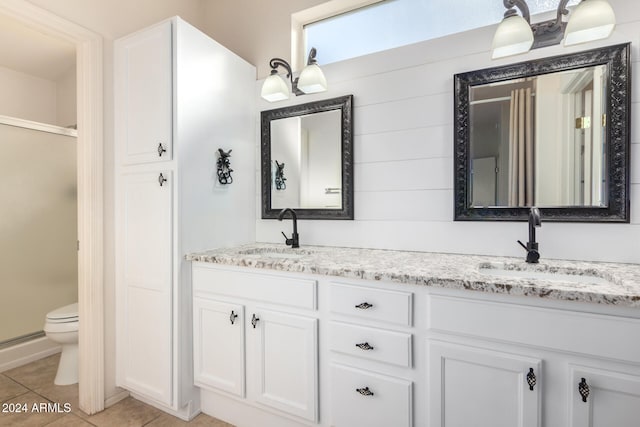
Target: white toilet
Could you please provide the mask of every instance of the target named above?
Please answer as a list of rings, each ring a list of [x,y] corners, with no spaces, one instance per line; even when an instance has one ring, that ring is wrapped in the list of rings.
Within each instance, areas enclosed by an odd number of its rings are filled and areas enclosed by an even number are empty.
[[[57,385],[68,385],[78,383],[78,331],[79,327],[78,308],[78,304],[74,303],[49,312],[46,317],[44,331],[49,339],[62,345],[62,351],[58,368],[54,383]]]

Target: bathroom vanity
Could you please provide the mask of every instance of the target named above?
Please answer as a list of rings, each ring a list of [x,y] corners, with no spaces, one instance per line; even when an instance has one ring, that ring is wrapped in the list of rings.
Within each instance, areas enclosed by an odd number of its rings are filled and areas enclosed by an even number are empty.
[[[640,265],[547,261],[531,266],[522,259],[328,247],[306,247],[294,250],[281,245],[257,244],[188,255],[192,264],[194,340],[194,379],[201,392],[202,411],[241,427],[256,426],[385,426],[490,426],[494,427],[533,426],[637,426],[640,410]]]

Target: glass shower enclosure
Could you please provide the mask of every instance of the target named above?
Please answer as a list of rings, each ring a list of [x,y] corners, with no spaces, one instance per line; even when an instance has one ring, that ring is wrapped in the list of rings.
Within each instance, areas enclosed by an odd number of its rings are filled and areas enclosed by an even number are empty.
[[[0,117],[0,348],[43,335],[42,331],[47,313],[52,310],[77,301],[77,253],[76,138],[73,130]]]

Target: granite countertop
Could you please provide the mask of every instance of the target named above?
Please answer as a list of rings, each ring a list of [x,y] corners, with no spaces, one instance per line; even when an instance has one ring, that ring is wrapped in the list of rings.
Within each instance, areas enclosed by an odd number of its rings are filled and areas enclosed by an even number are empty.
[[[496,293],[635,307],[640,307],[640,265],[556,260],[543,260],[538,264],[529,264],[519,258],[351,248],[311,246],[295,249],[276,244],[251,244],[230,248],[224,248],[186,255],[186,260],[272,270],[343,277],[445,288],[473,290]]]

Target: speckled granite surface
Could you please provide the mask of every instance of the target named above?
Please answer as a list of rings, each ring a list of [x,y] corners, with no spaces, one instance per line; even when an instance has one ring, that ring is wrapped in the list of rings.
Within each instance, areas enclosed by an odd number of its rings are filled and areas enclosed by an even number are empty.
[[[485,292],[537,297],[635,307],[640,307],[640,265],[552,260],[543,260],[538,264],[527,264],[524,259],[514,258],[367,249],[310,246],[294,249],[282,245],[268,244],[253,244],[186,255],[187,260],[272,270],[353,278],[456,289],[476,290]]]

